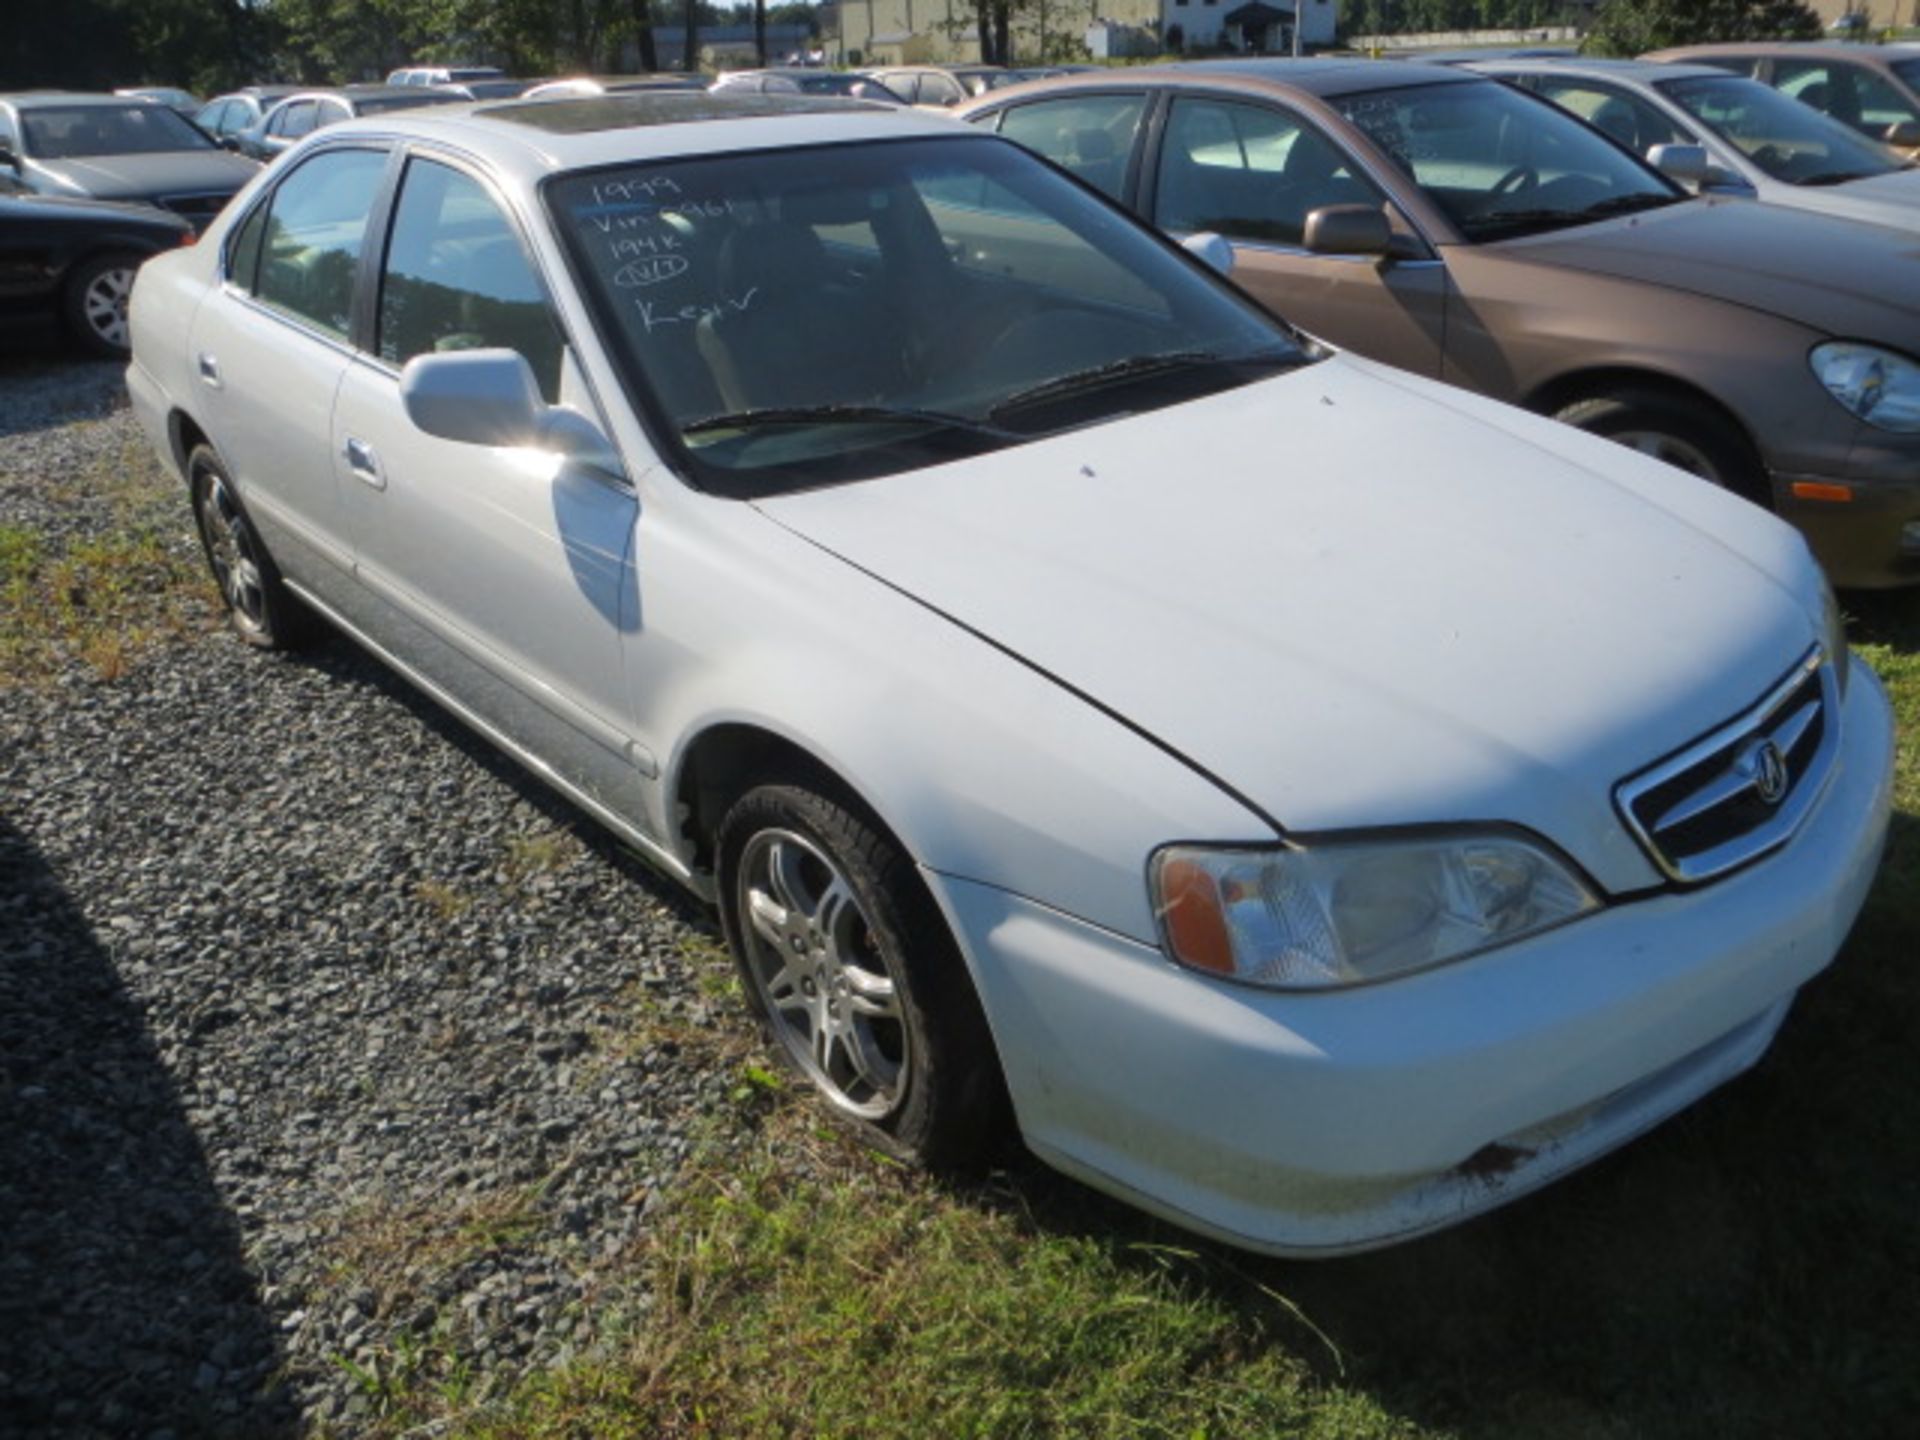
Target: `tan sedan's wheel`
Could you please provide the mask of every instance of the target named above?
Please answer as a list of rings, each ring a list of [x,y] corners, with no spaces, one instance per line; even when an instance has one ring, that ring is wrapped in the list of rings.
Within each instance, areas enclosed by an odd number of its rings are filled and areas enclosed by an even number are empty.
[[[987,1153],[1002,1130],[1004,1108],[996,1055],[965,967],[914,868],[887,836],[854,809],[805,786],[777,784],[754,788],[735,805],[721,828],[722,920],[751,1004],[786,1057],[840,1115],[880,1148],[929,1166],[964,1164]]]
[[[249,643],[267,649],[290,648],[306,638],[310,628],[309,614],[283,583],[277,569],[247,517],[217,453],[204,444],[191,451],[188,468],[194,514],[206,557],[236,633]]]
[[[1762,505],[1770,507],[1770,495],[1763,467],[1744,434],[1712,408],[1655,390],[1625,389],[1575,402],[1560,410],[1554,418],[1615,441]]]

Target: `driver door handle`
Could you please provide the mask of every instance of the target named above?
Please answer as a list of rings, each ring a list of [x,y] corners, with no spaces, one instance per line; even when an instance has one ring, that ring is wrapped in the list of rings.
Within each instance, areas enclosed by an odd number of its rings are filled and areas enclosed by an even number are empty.
[[[344,455],[349,468],[355,476],[375,489],[385,489],[386,482],[376,454],[370,444],[350,436],[345,440]]]

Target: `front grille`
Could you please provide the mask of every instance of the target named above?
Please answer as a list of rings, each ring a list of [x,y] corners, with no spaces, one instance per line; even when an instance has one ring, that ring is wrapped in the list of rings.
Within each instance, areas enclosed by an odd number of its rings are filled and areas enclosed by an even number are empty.
[[[231,197],[230,193],[207,194],[164,195],[157,198],[160,205],[189,221],[197,231],[204,229],[224,207]]]
[[[1621,815],[1665,875],[1682,883],[1697,883],[1719,876],[1776,848],[1790,838],[1818,798],[1829,771],[1837,737],[1839,707],[1834,669],[1817,646],[1751,710],[1676,754],[1618,785],[1615,796]]]

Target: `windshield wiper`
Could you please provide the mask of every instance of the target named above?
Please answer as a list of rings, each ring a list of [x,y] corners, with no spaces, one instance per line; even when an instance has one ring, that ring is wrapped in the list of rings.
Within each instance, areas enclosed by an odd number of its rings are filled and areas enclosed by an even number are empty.
[[[1678,203],[1685,197],[1655,192],[1642,192],[1608,198],[1576,212],[1574,218],[1582,221],[1606,218],[1658,208]]]
[[[1306,357],[1282,351],[1259,352],[1247,355],[1225,355],[1211,351],[1194,349],[1133,356],[1077,371],[1019,390],[994,405],[987,414],[993,419],[1015,410],[1119,382],[1183,370],[1246,364],[1281,366],[1305,362]]]
[[[782,425],[893,423],[925,425],[1012,440],[1027,438],[993,425],[958,415],[930,410],[862,404],[833,403],[814,406],[752,408],[700,418],[680,427],[684,436],[730,429],[745,430]]]
[[[1793,183],[1803,186],[1833,186],[1866,177],[1869,172],[1843,171],[1828,171],[1801,178]]]
[[[1475,216],[1461,223],[1461,228],[1476,238],[1506,231],[1536,231],[1564,228],[1678,203],[1683,197],[1656,193],[1642,192],[1635,194],[1611,197],[1580,209],[1539,209],[1498,211]]]

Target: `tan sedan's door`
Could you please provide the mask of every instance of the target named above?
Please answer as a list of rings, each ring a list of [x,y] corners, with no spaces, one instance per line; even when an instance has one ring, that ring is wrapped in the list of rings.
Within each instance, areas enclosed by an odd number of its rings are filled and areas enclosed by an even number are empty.
[[[1294,113],[1273,105],[1177,95],[1170,105],[1146,202],[1152,222],[1176,236],[1212,230],[1235,246],[1234,280],[1273,312],[1329,343],[1431,377],[1441,373],[1448,281],[1440,260],[1312,254],[1301,248],[1306,216],[1321,206],[1349,204],[1386,205],[1390,220],[1402,228],[1388,200],[1342,149]]]

